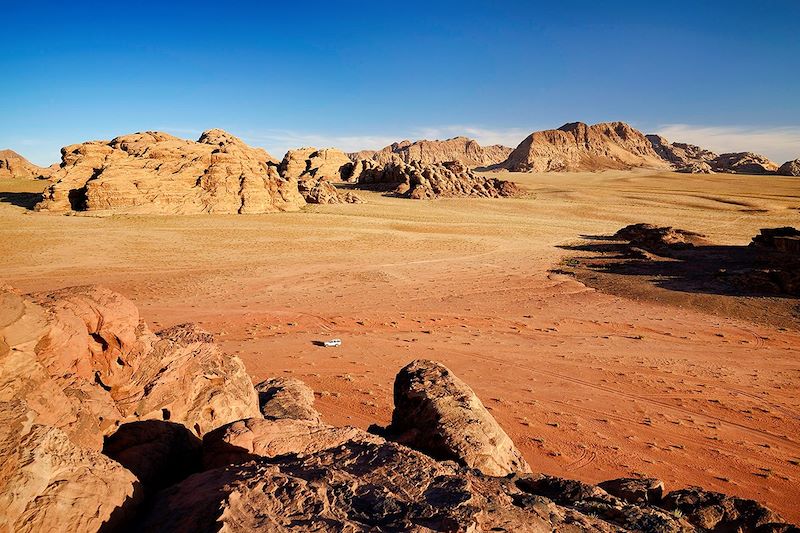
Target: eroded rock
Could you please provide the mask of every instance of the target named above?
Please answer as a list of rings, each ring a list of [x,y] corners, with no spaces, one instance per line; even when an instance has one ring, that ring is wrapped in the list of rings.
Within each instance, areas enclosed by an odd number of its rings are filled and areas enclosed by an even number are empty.
[[[383,166],[360,162],[356,162],[351,179],[355,179],[358,187],[392,191],[396,195],[413,199],[430,199],[442,197],[484,197],[488,198],[511,197],[520,195],[521,191],[513,182],[477,175],[459,162],[438,163],[429,165],[413,161],[407,164],[401,162],[389,163]]]
[[[628,241],[632,244],[648,250],[660,251],[666,249],[684,249],[708,243],[704,235],[689,231],[670,227],[662,227],[644,223],[639,223],[624,227],[614,234],[614,238]]]
[[[362,151],[349,155],[355,161],[366,159],[372,160],[381,165],[399,162],[408,163],[415,161],[428,165],[452,161],[456,161],[467,167],[486,167],[502,163],[513,149],[501,145],[481,146],[477,141],[464,137],[456,137],[445,140],[436,140],[404,141],[398,142],[377,151]]]
[[[255,386],[258,396],[261,413],[266,418],[280,419],[284,418],[320,422],[320,416],[314,407],[314,393],[306,384],[296,378],[270,378],[261,382]]]
[[[740,152],[736,153],[724,153],[709,162],[713,170],[717,172],[722,172],[742,174],[773,174],[778,170],[778,165],[771,161],[766,157],[762,155],[750,152]]]
[[[35,208],[41,211],[102,211],[120,213],[154,213],[177,214],[200,213],[260,213],[297,210],[305,203],[298,191],[296,182],[278,175],[277,161],[263,149],[250,147],[239,139],[221,130],[208,130],[196,142],[180,139],[165,133],[149,132],[121,136],[109,141],[92,141],[63,148],[60,168],[51,175],[53,183],[45,193],[44,198]]]
[[[429,360],[415,360],[398,373],[394,386],[394,408],[391,425],[386,429],[390,438],[441,460],[452,460],[490,475],[501,476],[517,472],[531,472],[530,467],[506,433],[492,417],[472,390],[443,365]]]

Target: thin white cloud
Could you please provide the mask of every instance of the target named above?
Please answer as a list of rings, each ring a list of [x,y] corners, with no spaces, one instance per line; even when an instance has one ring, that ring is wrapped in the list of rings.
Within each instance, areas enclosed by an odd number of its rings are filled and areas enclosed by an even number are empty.
[[[774,127],[722,126],[703,126],[684,124],[667,124],[659,127],[656,132],[673,142],[684,142],[700,146],[718,153],[733,152],[755,152],[766,156],[779,164],[791,159],[800,158],[800,126]]]

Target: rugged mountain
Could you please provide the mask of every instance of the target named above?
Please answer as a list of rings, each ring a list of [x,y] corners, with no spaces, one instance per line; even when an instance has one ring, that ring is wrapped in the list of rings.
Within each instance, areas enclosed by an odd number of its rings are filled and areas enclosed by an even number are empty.
[[[786,162],[778,168],[777,173],[778,175],[789,176],[800,176],[800,159],[797,159]]]
[[[409,163],[413,161],[429,164],[457,161],[470,168],[495,165],[504,161],[511,152],[511,148],[500,145],[482,146],[475,140],[462,136],[444,140],[421,140],[413,142],[407,140],[392,144],[378,151],[367,150],[349,154],[353,161],[361,159],[372,159],[381,164],[396,162]]]
[[[252,148],[239,139],[221,130],[205,131],[196,142],[180,139],[165,133],[149,132],[121,136],[109,141],[92,141],[63,148],[60,168],[51,176],[52,183],[36,209],[42,211],[103,211],[133,213],[257,213],[296,210],[306,203],[298,192],[296,181],[284,179],[278,173],[277,160],[261,148]]]
[[[386,437],[401,439],[417,450],[354,427],[335,427],[320,422],[310,390],[297,380],[273,379],[260,383],[258,396],[239,359],[221,353],[211,335],[188,323],[153,334],[130,301],[115,293],[95,287],[82,287],[24,296],[6,287],[0,290],[0,512],[0,531],[280,531],[464,531],[597,532],[794,531],[782,518],[756,502],[693,488],[665,492],[663,483],[653,479],[617,479],[595,485],[534,473],[470,387],[437,362],[416,360],[403,369],[396,379],[394,415]]]
[[[655,151],[652,144],[641,132],[622,122],[601,123],[590,126],[580,122],[566,124],[558,129],[534,132],[514,149],[502,166],[508,170],[531,172],[566,171],[592,171],[608,169],[628,169],[636,167],[669,168],[669,164]]]
[[[33,179],[48,174],[51,169],[39,167],[30,162],[22,156],[12,150],[5,149],[0,151],[0,179],[11,178],[20,178]]]
[[[778,165],[762,155],[749,152],[738,152],[721,154],[709,162],[712,169],[717,172],[721,172],[743,174],[774,174],[778,169]]]

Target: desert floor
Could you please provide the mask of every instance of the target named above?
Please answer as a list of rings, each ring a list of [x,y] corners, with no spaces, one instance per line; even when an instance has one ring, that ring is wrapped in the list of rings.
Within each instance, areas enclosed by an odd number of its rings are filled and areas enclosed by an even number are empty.
[[[317,406],[329,423],[363,426],[390,421],[393,375],[413,358],[429,358],[443,362],[471,386],[519,446],[535,470],[592,482],[617,476],[645,475],[663,478],[668,490],[692,484],[763,501],[790,519],[800,521],[800,319],[775,323],[754,299],[742,299],[733,309],[697,294],[661,289],[645,297],[599,292],[566,275],[551,273],[576,253],[559,247],[581,241],[581,235],[612,233],[628,223],[651,222],[702,232],[720,244],[746,244],[759,228],[800,224],[800,182],[797,178],[633,172],[591,174],[511,175],[531,193],[529,198],[500,200],[454,199],[420,202],[364,193],[367,205],[313,206],[302,212],[259,216],[94,217],[47,215],[27,211],[25,192],[43,185],[5,181],[0,188],[0,279],[26,292],[90,283],[103,284],[133,299],[152,329],[194,320],[216,335],[223,348],[243,358],[254,381],[279,374],[300,377],[318,392]],[[340,348],[322,348],[314,342],[337,337],[344,342]]]

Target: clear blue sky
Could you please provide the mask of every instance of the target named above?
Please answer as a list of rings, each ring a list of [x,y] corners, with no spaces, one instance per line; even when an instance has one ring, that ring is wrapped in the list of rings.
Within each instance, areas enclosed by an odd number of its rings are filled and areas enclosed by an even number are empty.
[[[711,144],[714,149],[757,149],[778,160],[800,155],[800,1],[582,2],[489,1],[319,2],[216,2],[3,2],[0,41],[0,146],[12,148],[42,165],[57,161],[61,145],[155,128],[195,139],[204,128],[221,127],[280,156],[290,145],[336,145],[346,149],[376,148],[400,138],[447,137],[463,133],[487,142],[518,143],[528,132],[578,120],[589,122],[624,120],[647,132],[662,131]]]

